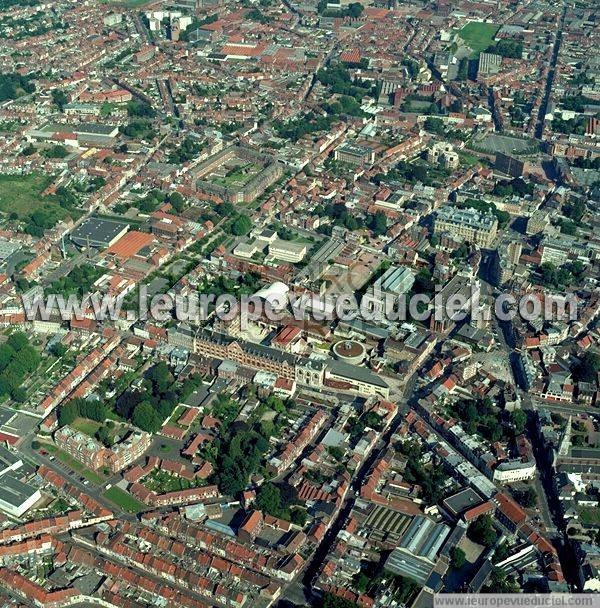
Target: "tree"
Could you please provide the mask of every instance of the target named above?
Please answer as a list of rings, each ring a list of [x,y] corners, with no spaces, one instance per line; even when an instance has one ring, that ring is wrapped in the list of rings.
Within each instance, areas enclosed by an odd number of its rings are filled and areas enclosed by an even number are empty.
[[[497,533],[494,528],[492,519],[489,514],[481,516],[473,522],[470,525],[467,532],[470,539],[477,543],[487,547],[493,546],[497,539]]]
[[[523,434],[526,425],[527,419],[526,413],[520,409],[515,409],[511,414],[511,421],[514,427],[514,431],[515,435],[519,435]]]
[[[489,47],[485,52],[494,53],[500,55],[503,57],[510,58],[521,59],[523,52],[523,43],[521,40],[501,39],[497,44]]]
[[[575,367],[573,371],[575,379],[580,382],[594,382],[600,369],[600,355],[599,355],[588,350],[581,358],[579,363]]]
[[[11,348],[15,351],[20,351],[24,349],[29,344],[27,336],[23,332],[17,331],[11,334],[8,339],[6,343]]]
[[[323,595],[319,605],[320,608],[358,608],[358,604],[334,594],[326,591]]]
[[[410,78],[413,79],[419,74],[420,67],[418,62],[414,60],[409,57],[405,57],[402,61],[402,65],[406,67]]]
[[[526,508],[534,508],[537,504],[537,493],[533,487],[527,487],[524,491],[515,491],[515,497],[522,506]]]
[[[561,233],[572,236],[577,234],[577,225],[573,221],[560,218],[556,221],[556,225],[560,228]]]
[[[362,14],[364,10],[364,6],[359,2],[355,2],[348,5],[347,12],[348,16],[352,18],[359,18]]]
[[[241,236],[246,234],[250,231],[252,227],[252,223],[248,216],[240,214],[233,223],[231,227],[231,232],[236,236]]]
[[[50,348],[50,353],[54,356],[58,358],[59,358],[65,355],[68,349],[65,345],[60,342],[55,342]]]
[[[185,206],[185,200],[183,196],[178,192],[174,192],[169,195],[169,202],[173,208],[177,213],[181,213]]]
[[[379,236],[384,235],[387,231],[387,218],[385,214],[381,211],[377,211],[371,218],[369,222],[369,227],[374,234],[374,235]]]
[[[108,414],[107,408],[103,401],[97,400],[78,399],[77,401],[80,416],[99,422],[104,422]]]
[[[68,155],[68,151],[66,147],[60,144],[56,144],[45,150],[41,153],[47,158],[52,159],[60,159],[64,158]]]
[[[451,567],[457,570],[461,569],[465,565],[466,561],[466,555],[464,551],[460,548],[458,546],[454,546],[451,550],[450,554],[451,560]]]
[[[282,498],[280,488],[272,483],[266,483],[258,491],[256,499],[256,506],[262,511],[275,516],[278,517],[282,510]]]
[[[5,344],[0,345],[0,370],[4,370],[10,362],[15,354],[15,350],[7,343],[3,343]]]
[[[571,203],[566,203],[563,207],[563,214],[570,219],[577,223],[579,223],[583,217],[586,211],[586,205],[585,200],[579,199]]]
[[[4,74],[0,74],[0,102],[15,99],[23,95],[31,93],[35,91],[35,85],[31,80],[31,76],[23,76],[17,73],[6,73]]]
[[[13,390],[11,395],[13,400],[18,403],[25,403],[27,400],[27,391],[22,387],[18,387]]]
[[[126,419],[130,419],[136,406],[142,401],[142,393],[130,391],[125,391],[117,400],[115,406],[115,411],[121,416]]]
[[[158,393],[163,393],[174,383],[174,379],[167,365],[163,360],[152,367],[146,374],[146,379],[150,381],[153,388],[153,392]]]
[[[21,152],[21,155],[26,156],[30,156],[36,152],[36,150],[35,146],[31,143],[30,143],[26,146],[25,146]]]
[[[232,216],[235,212],[235,206],[231,203],[226,201],[216,206],[216,211],[219,216],[223,217],[227,217]]]
[[[156,412],[150,403],[145,401],[136,406],[133,412],[132,420],[133,424],[142,430],[151,433],[157,432],[161,427],[161,421]]]
[[[31,448],[34,450],[39,450],[41,447],[41,443],[37,440],[33,440],[31,443]]]
[[[510,553],[508,544],[504,541],[497,546],[494,552],[493,559],[493,563],[498,563],[502,561],[508,557]]]
[[[127,125],[119,127],[121,132],[128,137],[139,139],[145,139],[149,140],[153,138],[155,134],[152,124],[149,120],[139,119],[134,119]]]
[[[58,425],[61,427],[72,424],[79,414],[78,406],[76,402],[72,401],[64,405],[59,408],[58,417]]]
[[[399,605],[410,605],[410,603],[420,588],[419,584],[411,578],[394,574],[388,571],[385,571],[385,576],[390,579],[390,589],[394,598]]]
[[[129,116],[134,117],[139,117],[152,118],[157,114],[150,105],[144,102],[133,100],[127,103],[127,111]]]
[[[238,404],[226,395],[219,394],[212,408],[212,415],[220,421],[223,428],[227,430],[237,416],[239,409]]]
[[[58,107],[61,112],[63,111],[64,107],[68,102],[68,98],[66,94],[62,90],[58,89],[53,89],[51,93],[54,104]]]
[[[578,260],[576,260],[566,265],[566,267],[568,270],[576,279],[581,278],[584,273],[585,267],[583,263]]]
[[[574,278],[570,271],[571,266],[567,265],[558,268],[549,262],[545,262],[540,267],[540,284],[544,286],[553,287],[559,289],[572,282]],[[579,272],[579,266],[575,266],[575,271]]]
[[[504,571],[495,567],[490,576],[489,587],[490,591],[497,593],[517,593],[520,591],[520,587],[513,578],[508,576]]]
[[[107,447],[111,447],[114,442],[114,438],[108,426],[101,426],[97,431],[95,435],[100,442]]]
[[[328,449],[329,454],[336,460],[340,462],[343,458],[344,454],[344,450],[341,448],[337,446],[329,446]]]
[[[346,66],[342,63],[337,63],[324,68],[319,69],[316,75],[318,80],[324,85],[330,88],[331,92],[341,95],[347,95],[355,98],[359,101],[371,91],[371,86],[366,83],[363,83],[353,78]],[[318,119],[312,114],[308,114],[306,119],[311,120],[316,119],[318,124]]]
[[[308,518],[306,511],[301,508],[297,507],[290,510],[290,521],[296,525],[303,527],[305,526]]]
[[[445,131],[443,122],[440,118],[428,117],[425,121],[424,126],[425,130],[429,132],[434,134],[443,135]]]
[[[361,571],[355,575],[353,579],[353,585],[356,589],[362,593],[366,593],[371,583],[371,578],[365,572]]]
[[[78,294],[82,296],[91,289],[93,284],[101,275],[103,271],[98,267],[93,266],[89,264],[82,264],[72,269],[69,274],[51,283],[47,288],[46,293],[52,293],[61,294],[65,296],[72,294]]]
[[[253,21],[258,22],[256,23],[266,24],[270,22],[271,18],[255,7],[246,13],[246,18]]]

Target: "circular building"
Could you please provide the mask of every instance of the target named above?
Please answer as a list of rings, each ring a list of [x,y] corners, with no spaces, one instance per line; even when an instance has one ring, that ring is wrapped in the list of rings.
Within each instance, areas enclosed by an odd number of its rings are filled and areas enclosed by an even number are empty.
[[[333,345],[332,350],[335,358],[346,363],[357,365],[362,363],[366,356],[366,349],[363,344],[355,340],[342,340]]]
[[[288,286],[281,282],[276,282],[263,288],[254,294],[256,297],[261,298],[268,302],[275,311],[279,311],[285,309],[288,303],[288,294],[290,290]]]

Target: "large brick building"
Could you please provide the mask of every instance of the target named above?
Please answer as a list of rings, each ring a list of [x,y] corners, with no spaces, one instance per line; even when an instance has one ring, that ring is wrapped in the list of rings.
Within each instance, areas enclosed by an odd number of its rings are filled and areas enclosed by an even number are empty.
[[[384,398],[389,397],[389,386],[384,380],[366,367],[348,364],[338,361],[303,357],[274,348],[239,339],[226,334],[201,329],[196,331],[184,325],[169,329],[168,338],[169,344],[184,348],[201,356],[219,361],[231,361],[245,368],[269,372],[281,378],[314,388],[334,387],[339,385],[339,389],[366,395],[377,395]]]
[[[143,455],[150,446],[152,435],[138,430],[132,430],[123,440],[116,444],[112,448],[108,448],[95,439],[69,426],[65,426],[57,431],[54,436],[57,446],[88,468],[98,470],[107,467],[113,474],[126,468]]]

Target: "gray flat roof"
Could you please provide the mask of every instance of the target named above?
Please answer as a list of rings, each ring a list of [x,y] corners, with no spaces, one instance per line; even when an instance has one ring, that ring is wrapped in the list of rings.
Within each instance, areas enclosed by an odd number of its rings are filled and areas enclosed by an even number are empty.
[[[71,233],[71,240],[81,246],[85,246],[89,243],[90,246],[99,247],[107,246],[115,237],[125,229],[129,228],[128,222],[121,222],[117,220],[98,218],[88,218]]]
[[[5,503],[18,508],[36,492],[37,488],[22,482],[9,473],[2,477],[2,483],[0,486],[0,500],[4,501]]]
[[[12,254],[21,249],[22,246],[21,243],[15,243],[11,241],[8,241],[4,239],[0,239],[0,261],[3,261],[10,257]]]
[[[347,327],[363,334],[374,337],[378,339],[383,339],[388,338],[390,334],[390,330],[376,325],[367,323],[357,318],[358,319],[343,320],[338,324],[343,328]]]
[[[409,268],[402,266],[391,266],[378,281],[384,291],[390,291],[398,293],[404,293],[409,290],[414,282],[414,276]]]
[[[59,124],[51,123],[41,128],[40,131],[47,132],[64,132],[82,134],[96,135],[109,136],[117,128],[116,125],[107,125],[98,123],[84,122],[79,123],[69,124]]]
[[[386,569],[396,574],[413,579],[422,586],[426,583],[433,569],[433,565],[425,560],[410,554],[400,549],[394,549],[389,556],[385,564]]]
[[[448,498],[443,501],[454,514],[459,515],[464,511],[476,506],[484,502],[483,498],[471,488],[467,488]]]
[[[18,454],[17,454],[0,445],[0,466],[7,468],[13,465],[22,459]]]
[[[368,369],[359,366],[333,360],[335,361],[328,362],[328,366],[332,373],[338,376],[352,380],[366,383],[383,388],[389,388],[389,385],[376,374]]]

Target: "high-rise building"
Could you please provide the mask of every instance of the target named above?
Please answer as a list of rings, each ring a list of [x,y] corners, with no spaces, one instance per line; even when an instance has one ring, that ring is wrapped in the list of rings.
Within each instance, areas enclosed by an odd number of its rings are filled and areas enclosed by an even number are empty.
[[[522,251],[522,243],[519,241],[513,241],[509,243],[503,243],[494,251],[492,261],[492,279],[496,285],[501,285],[508,281],[513,276],[515,268],[518,265]]]
[[[540,210],[536,210],[528,219],[527,222],[526,233],[529,235],[538,234],[544,231],[549,224],[550,221],[548,212]]]

